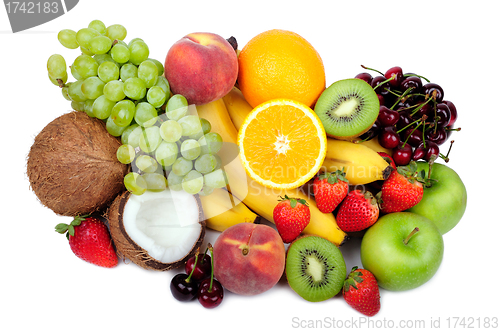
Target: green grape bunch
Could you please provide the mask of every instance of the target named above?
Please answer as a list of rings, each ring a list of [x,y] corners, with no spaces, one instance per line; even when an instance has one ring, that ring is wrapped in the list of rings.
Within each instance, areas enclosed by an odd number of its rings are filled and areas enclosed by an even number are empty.
[[[86,112],[89,116],[102,120],[110,134],[121,139],[122,144],[117,151],[117,158],[120,162],[131,165],[131,172],[124,177],[125,188],[138,196],[146,191],[177,190],[183,190],[191,194],[209,195],[215,188],[221,188],[227,185],[226,173],[221,169],[221,160],[217,153],[222,148],[222,137],[217,133],[211,131],[211,124],[191,110],[184,96],[171,94],[169,83],[164,75],[164,67],[161,62],[150,57],[149,48],[143,39],[137,37],[126,43],[127,29],[119,23],[107,26],[100,20],[93,20],[88,26],[76,31],[69,29],[62,29],[57,36],[59,42],[67,49],[78,49],[80,52],[68,68],[64,57],[58,54],[51,55],[47,62],[49,80],[55,85],[61,88],[63,97],[70,102],[73,110]],[[73,79],[69,79],[68,70]]]

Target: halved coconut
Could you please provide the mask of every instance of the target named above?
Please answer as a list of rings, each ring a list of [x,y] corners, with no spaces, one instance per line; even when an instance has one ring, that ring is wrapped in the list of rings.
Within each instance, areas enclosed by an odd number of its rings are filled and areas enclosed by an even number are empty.
[[[198,196],[194,196],[181,191],[164,190],[160,192],[147,191],[141,195],[136,195],[126,192],[116,198],[110,207],[108,214],[110,232],[119,254],[143,268],[157,270],[168,270],[182,266],[187,260],[201,245],[203,241],[206,227],[200,200]]]

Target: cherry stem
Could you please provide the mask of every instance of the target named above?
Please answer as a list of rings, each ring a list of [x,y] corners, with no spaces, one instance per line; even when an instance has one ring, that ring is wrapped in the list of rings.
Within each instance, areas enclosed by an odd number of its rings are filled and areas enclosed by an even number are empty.
[[[190,273],[188,277],[185,281],[189,283],[190,281],[197,264],[199,253],[199,247],[196,251],[195,256],[195,260],[194,265],[191,272]]]
[[[419,105],[416,109],[412,111],[411,116],[412,116],[427,104],[431,99],[427,99],[427,101],[426,102]]]
[[[375,69],[369,68],[363,65],[360,66],[365,69],[374,71],[378,73],[383,76],[385,76],[383,73]]]
[[[381,82],[376,86],[372,89],[375,90],[384,84],[394,79],[395,76],[390,76],[392,77]],[[386,89],[384,90],[391,91],[387,89]]]
[[[403,131],[414,124],[418,122],[426,121],[424,120],[427,118],[425,114],[421,119],[418,119],[409,124],[396,132],[399,133],[402,131]]]
[[[429,83],[430,81],[426,78],[420,75],[414,74],[406,74],[402,76],[405,77],[409,77],[413,76],[418,77],[423,79]]]
[[[402,93],[404,94],[398,95],[394,92],[390,90],[389,91],[389,92],[394,94],[394,95],[398,96],[398,98],[391,108],[392,111],[396,105],[404,98],[405,98],[407,94],[411,92],[412,88],[411,87],[407,89]]]
[[[404,244],[407,245],[411,237],[419,231],[419,228],[417,227],[416,226],[413,230],[404,241]]]
[[[453,139],[450,143],[450,144],[447,154],[445,156],[442,154],[440,154],[440,156],[445,162],[449,162],[449,155],[451,151],[452,147],[454,143],[454,141]]]
[[[213,259],[213,248],[211,244],[209,242],[207,247],[210,251],[211,255],[211,277],[210,286],[208,292],[211,293],[212,291],[213,282],[214,276]]]

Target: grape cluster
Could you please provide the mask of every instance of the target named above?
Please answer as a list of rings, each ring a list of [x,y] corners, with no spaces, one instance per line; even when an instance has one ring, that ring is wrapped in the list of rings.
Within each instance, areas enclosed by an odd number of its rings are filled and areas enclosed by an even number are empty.
[[[221,161],[217,153],[222,148],[222,138],[218,133],[212,132],[210,123],[196,115],[196,108],[190,107],[185,97],[178,94],[172,96],[168,82],[164,75],[164,67],[158,60],[149,58],[149,46],[140,38],[135,38],[127,43],[123,42],[128,32],[122,25],[117,24],[106,27],[102,21],[94,20],[85,28],[75,31],[68,29],[61,30],[58,34],[58,40],[65,47],[71,49],[80,49],[81,53],[73,62],[69,69],[75,81],[69,83],[66,62],[63,56],[56,54],[49,57],[47,65],[50,82],[62,88],[63,97],[70,101],[73,109],[86,112],[89,116],[104,120],[108,132],[115,137],[120,137],[122,144],[117,151],[117,159],[123,164],[131,164],[133,170],[125,176],[124,181],[127,190],[137,195],[143,194],[146,190],[159,191],[168,188],[172,190],[183,190],[191,194],[209,194],[216,188],[224,187],[227,183],[225,174],[221,168]]]
[[[448,157],[439,152],[439,146],[446,142],[453,131],[459,131],[461,128],[453,129],[457,118],[457,111],[455,105],[450,101],[444,100],[444,92],[441,86],[431,82],[422,76],[411,73],[403,73],[402,67],[392,67],[384,73],[362,66],[365,69],[373,71],[379,74],[374,76],[367,72],[360,73],[354,77],[363,80],[370,84],[378,96],[380,103],[379,116],[371,129],[359,138],[367,140],[377,137],[380,144],[383,148],[393,149],[393,159],[397,165],[406,165],[412,160],[430,160],[433,155],[448,161]]]

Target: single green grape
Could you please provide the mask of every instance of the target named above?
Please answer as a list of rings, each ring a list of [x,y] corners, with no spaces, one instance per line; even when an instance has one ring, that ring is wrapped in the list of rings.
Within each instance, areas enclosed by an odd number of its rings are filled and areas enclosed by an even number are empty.
[[[158,169],[159,165],[156,160],[156,159],[150,156],[145,154],[146,155],[141,155],[136,158],[135,160],[135,164],[139,170],[150,173],[154,172]]]
[[[193,162],[190,160],[188,160],[183,157],[180,157],[173,163],[172,168],[172,172],[179,176],[185,176],[193,167]]]
[[[130,192],[135,195],[143,195],[147,188],[147,184],[143,177],[139,174],[134,172],[131,172],[124,176],[124,184],[127,190]]]
[[[199,117],[195,115],[187,115],[178,120],[178,122],[182,128],[182,135],[184,136],[188,136],[193,135],[201,131],[202,131],[202,129],[201,122]]]
[[[96,99],[95,100],[92,106],[92,112],[95,116],[96,117],[102,120],[107,119],[111,114],[111,112],[116,103],[117,102],[107,99],[103,94]]]
[[[168,184],[167,180],[163,174],[157,173],[145,173],[141,175],[146,182],[148,191],[159,192],[160,192],[167,189]]]
[[[227,176],[225,172],[221,169],[218,169],[214,171],[204,175],[204,183],[208,186],[214,188],[222,188],[226,186],[227,184]]]
[[[202,136],[211,131],[211,125],[209,121],[205,119],[201,118],[200,119],[202,130],[192,135],[187,136],[192,139],[199,140]]]
[[[140,140],[143,135],[144,128],[136,124],[134,124],[130,126],[126,128],[128,128],[132,126],[136,126],[128,135],[127,139],[127,143],[135,148],[139,148]]]
[[[83,79],[78,73],[75,69],[74,65],[70,66],[70,71],[73,77],[77,80],[81,80]]]
[[[97,54],[93,56],[93,59],[97,62],[99,66],[103,63],[108,61],[113,63],[119,67],[120,66],[110,55],[106,53],[107,54]]]
[[[107,118],[106,123],[106,128],[108,132],[109,133],[113,136],[118,137],[121,135],[126,128],[126,127],[119,126],[115,124],[111,116]]]
[[[120,138],[122,144],[127,144],[132,146],[133,145],[129,144],[129,137],[135,128],[139,127],[139,125],[134,123],[130,125],[125,129]]]
[[[131,47],[129,46],[137,41],[141,41],[144,42],[144,40],[140,38],[133,38],[133,39],[129,41],[128,46]]]
[[[125,98],[124,87],[124,83],[121,81],[117,80],[113,80],[108,82],[104,85],[103,92],[104,96],[108,99],[112,101],[117,102],[122,100]]]
[[[74,30],[68,29],[64,29],[58,32],[58,39],[61,44],[65,47],[69,49],[75,49],[79,47],[79,45],[76,39],[76,33]]]
[[[145,42],[140,40],[139,40],[129,44],[130,56],[129,62],[133,63],[134,65],[138,66],[144,61],[148,59],[149,55],[149,48]]]
[[[157,119],[157,112],[155,108],[150,104],[147,102],[141,102],[136,105],[136,109],[134,118],[137,124],[141,125],[143,127],[150,127],[154,125],[156,123]]]
[[[168,80],[163,76],[158,76],[155,86],[157,86],[161,87],[167,96],[167,99],[170,95],[170,86]],[[187,100],[186,103],[187,105]]]
[[[117,158],[120,163],[125,164],[130,164],[135,158],[135,152],[134,148],[130,145],[126,144],[122,144],[117,150]]]
[[[210,187],[205,184],[204,184],[202,189],[199,193],[199,195],[203,196],[207,196],[211,194],[212,194],[212,192],[216,189],[211,187]]]
[[[105,83],[106,83],[113,80],[117,80],[119,79],[120,71],[119,67],[113,62],[109,61],[104,61],[106,62],[101,63],[98,68],[98,77]]]
[[[83,111],[84,107],[84,102],[81,102],[71,101],[71,106],[73,110],[79,111]]]
[[[147,90],[146,85],[143,80],[137,77],[138,78],[130,78],[125,81],[124,85],[123,90],[126,96],[130,98],[130,99],[139,100],[146,96],[146,92]]]
[[[164,67],[162,63],[156,59],[150,58],[146,59],[149,60],[153,62],[154,62],[158,69],[158,76],[159,76],[163,75],[164,71]]]
[[[155,157],[158,162],[159,163],[164,167],[171,166],[176,160],[178,156],[178,153],[179,149],[176,143],[174,143],[162,141],[158,147],[155,152]]]
[[[81,79],[85,79],[92,76],[97,76],[97,71],[99,66],[96,60],[92,57],[86,54],[82,54],[75,59],[72,65],[72,69],[74,69]]]
[[[129,60],[130,56],[130,52],[127,46],[122,44],[117,44],[112,47],[110,54],[111,56],[116,62],[121,63],[125,63]]]
[[[162,141],[159,131],[159,127],[155,126],[145,128],[140,138],[139,145],[142,151],[147,152],[145,153],[150,153],[156,150]]]
[[[67,81],[68,77],[68,75],[66,71],[64,75],[63,76],[63,77],[57,79],[52,77],[49,74],[49,79],[53,84],[57,86],[64,87],[64,85]]]
[[[204,180],[203,175],[195,170],[190,170],[184,177],[182,181],[182,186],[183,190],[189,194],[193,194],[194,195],[198,193],[202,190],[204,184]]]
[[[70,85],[68,90],[68,94],[72,101],[79,102],[83,102],[88,99],[87,98],[83,93],[81,87],[83,83],[83,80],[79,80],[75,82],[74,82]]]
[[[173,143],[179,141],[182,136],[182,128],[180,124],[174,120],[168,120],[164,122],[163,122],[160,127],[160,132],[162,139],[166,141],[167,142],[171,142]]]
[[[188,111],[188,104],[187,99],[183,96],[179,94],[176,94],[169,98],[169,99],[166,106],[166,114],[169,119],[178,121],[186,115]]]
[[[87,99],[84,103],[83,109],[86,114],[90,117],[95,118],[95,116],[93,112],[92,108],[94,101],[93,99]]]
[[[223,143],[222,137],[218,133],[214,132],[209,132],[199,139],[199,141],[201,148],[201,154],[215,154],[221,150]]]
[[[111,49],[112,43],[111,39],[106,36],[100,35],[93,38],[89,41],[89,50],[93,53],[97,55],[100,54],[105,54]]]
[[[89,77],[82,82],[81,88],[82,92],[86,98],[91,99],[95,99],[102,95],[103,94],[104,82],[96,76],[91,76],[93,77]]]
[[[125,127],[129,125],[133,119],[135,114],[135,107],[134,103],[130,100],[122,100],[117,102],[113,108],[110,116],[116,125],[121,127]]]
[[[93,56],[94,56],[94,53],[93,53],[88,49],[84,47],[80,47],[81,53],[86,55]]]
[[[110,38],[112,41],[117,40],[123,40],[125,39],[127,35],[127,31],[125,27],[119,24],[115,24],[107,27],[106,36]]]
[[[158,77],[158,69],[154,62],[153,62],[149,60],[144,60],[146,61],[141,62],[138,68],[138,77],[142,79],[146,85],[147,88],[150,88],[155,85],[156,81]]]
[[[65,75],[67,78],[67,71],[66,64],[65,60],[63,56],[58,54],[54,54],[49,57],[49,58],[47,62],[47,69],[50,77],[57,80],[58,79],[62,79]]]
[[[61,91],[63,96],[66,100],[71,101],[71,97],[70,99],[68,92],[69,88],[67,85],[61,88]]]
[[[104,23],[102,21],[98,20],[94,20],[89,23],[88,28],[96,30],[99,34],[104,35],[106,34],[106,27]]]
[[[83,48],[89,50],[90,41],[91,39],[100,35],[99,32],[93,29],[89,28],[81,28],[76,34],[76,39],[81,48]]]
[[[153,107],[158,108],[162,106],[165,103],[167,96],[163,89],[161,87],[157,86],[152,86],[154,87],[149,88],[146,96],[147,100]]]
[[[195,169],[199,172],[203,174],[205,174],[209,173],[213,171],[217,168],[218,164],[217,160],[215,156],[210,154],[203,154],[197,158],[194,164]]]
[[[120,79],[124,82],[130,78],[137,78],[137,74],[138,70],[136,66],[130,63],[125,63],[127,64],[122,65],[120,69]]]
[[[179,191],[183,190],[182,185],[182,181],[184,176],[180,176],[176,175],[172,170],[167,176],[168,186],[169,189],[175,191]]]
[[[194,160],[200,156],[201,148],[199,142],[193,139],[188,139],[184,141],[183,141],[180,148],[181,154],[185,159],[190,160]]]

